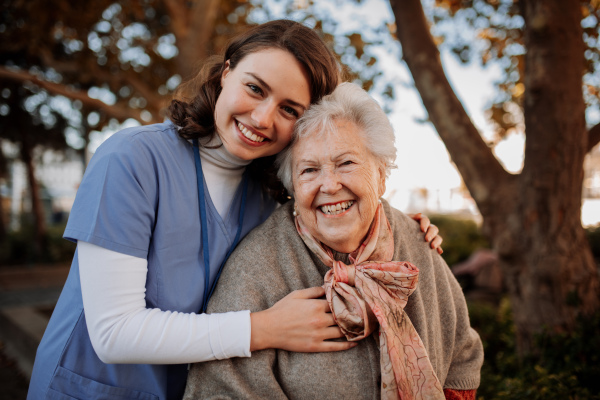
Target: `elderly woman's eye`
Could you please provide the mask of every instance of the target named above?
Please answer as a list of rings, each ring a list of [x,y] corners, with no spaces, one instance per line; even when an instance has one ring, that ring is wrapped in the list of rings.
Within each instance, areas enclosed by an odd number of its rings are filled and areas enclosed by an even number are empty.
[[[310,173],[314,172],[317,170],[314,168],[305,168],[301,170],[301,174]]]
[[[345,161],[340,165],[344,166],[354,164],[354,162],[350,160],[346,160],[348,161]]]

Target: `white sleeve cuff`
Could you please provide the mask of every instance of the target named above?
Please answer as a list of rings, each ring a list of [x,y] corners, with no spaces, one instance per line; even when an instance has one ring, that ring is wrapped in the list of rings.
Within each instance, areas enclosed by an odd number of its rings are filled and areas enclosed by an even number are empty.
[[[213,354],[218,359],[225,359],[235,357],[250,357],[250,338],[251,334],[250,317],[250,312],[246,310],[244,311],[232,312],[216,314],[210,314],[209,327],[209,339]]]

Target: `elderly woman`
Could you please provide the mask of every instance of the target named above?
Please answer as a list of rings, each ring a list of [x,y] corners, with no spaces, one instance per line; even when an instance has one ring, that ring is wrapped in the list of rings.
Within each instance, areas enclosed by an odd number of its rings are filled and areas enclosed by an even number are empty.
[[[268,220],[248,235],[229,259],[209,306],[210,313],[248,309],[255,311],[268,309],[293,290],[324,284],[334,320],[349,341],[358,344],[348,351],[329,353],[297,353],[273,349],[252,352],[252,357],[194,364],[189,374],[185,398],[304,399],[399,399],[474,399],[483,358],[482,346],[477,334],[470,326],[464,297],[460,287],[442,258],[425,243],[415,222],[380,198],[384,193],[386,177],[395,160],[394,134],[385,114],[371,97],[356,85],[346,83],[307,111],[297,125],[292,145],[279,156],[279,176],[294,198],[276,211]]]

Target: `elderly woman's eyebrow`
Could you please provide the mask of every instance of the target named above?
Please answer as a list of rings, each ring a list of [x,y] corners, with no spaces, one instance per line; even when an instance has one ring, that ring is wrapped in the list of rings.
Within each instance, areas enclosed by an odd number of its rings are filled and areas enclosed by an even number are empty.
[[[351,156],[358,156],[359,153],[353,149],[351,149],[346,151],[345,151],[331,156],[331,160],[337,160],[339,159],[350,155]]]
[[[317,164],[317,161],[313,159],[299,159],[295,164],[297,166],[305,164]]]
[[[246,75],[248,75],[257,80],[260,85],[264,87],[267,91],[272,91],[271,87],[267,84],[264,80],[254,73],[250,72],[246,72]],[[288,99],[284,100],[290,104],[290,105],[301,108],[304,112],[308,107],[308,105],[304,105],[297,102],[293,100],[288,98]]]

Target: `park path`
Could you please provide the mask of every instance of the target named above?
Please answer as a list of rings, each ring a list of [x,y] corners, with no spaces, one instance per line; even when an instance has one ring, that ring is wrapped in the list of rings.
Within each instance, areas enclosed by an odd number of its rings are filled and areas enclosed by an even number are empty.
[[[17,399],[21,398],[20,393],[24,396],[33,365],[36,350],[68,274],[69,264],[59,264],[57,265],[45,265],[0,267],[0,379],[5,394],[12,393],[10,398]],[[9,398],[0,395],[0,399]],[[12,386],[7,389],[6,385]]]

